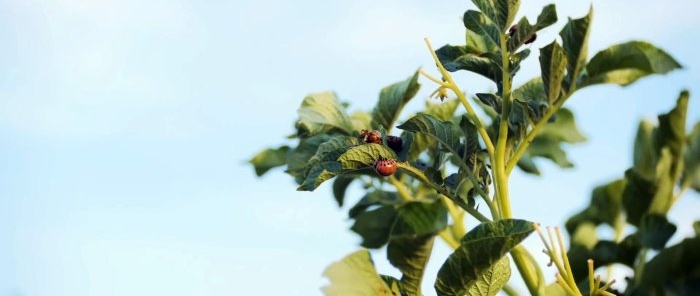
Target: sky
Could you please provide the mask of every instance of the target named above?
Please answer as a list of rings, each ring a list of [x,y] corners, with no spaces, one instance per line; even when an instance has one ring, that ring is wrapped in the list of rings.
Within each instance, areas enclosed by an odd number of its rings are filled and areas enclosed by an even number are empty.
[[[270,0],[216,1],[152,0],[0,0],[0,243],[0,296],[172,295],[321,295],[322,271],[330,263],[359,248],[360,238],[348,230],[347,208],[338,209],[327,185],[312,193],[295,191],[293,180],[278,169],[259,179],[245,162],[262,148],[288,143],[284,136],[292,133],[297,107],[306,93],[333,90],[355,110],[371,109],[382,86],[407,78],[419,67],[437,74],[422,39],[429,36],[435,46],[463,43],[462,13],[474,7],[469,1],[365,0],[350,1]],[[689,122],[700,121],[700,104],[695,97],[700,91],[700,60],[692,44],[700,38],[700,3],[693,0],[665,1],[638,0],[557,2],[560,22],[541,33],[531,48],[535,54],[525,62],[515,85],[540,74],[535,53],[555,37],[567,17],[582,17],[591,6],[595,7],[589,55],[613,44],[638,39],[650,41],[672,54],[685,68],[668,75],[643,79],[630,87],[598,86],[580,91],[567,102],[589,142],[567,149],[577,168],[562,170],[542,160],[543,177],[513,173],[511,186],[514,216],[553,226],[562,225],[566,217],[586,206],[592,187],[618,177],[631,165],[632,142],[638,121],[670,109],[682,88],[691,91]],[[700,195],[689,193],[672,209],[671,220],[681,227],[672,240],[677,241],[690,234],[690,222],[699,219]],[[433,276],[450,250],[439,242],[428,268],[424,292],[431,296]],[[488,91],[493,87],[477,76],[458,74],[457,78],[468,93]],[[422,78],[423,88],[405,111],[418,111],[435,86]],[[534,19],[546,1],[523,1],[520,13]],[[380,252],[372,252],[379,272],[398,276]],[[536,254],[542,245],[533,236],[524,243]],[[351,188],[351,196],[358,198],[359,188]]]

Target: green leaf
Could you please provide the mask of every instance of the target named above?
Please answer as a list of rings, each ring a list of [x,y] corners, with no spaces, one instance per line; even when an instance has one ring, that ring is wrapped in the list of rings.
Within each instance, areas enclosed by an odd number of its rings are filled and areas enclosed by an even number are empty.
[[[509,279],[511,274],[510,262],[507,256],[503,256],[500,260],[495,263],[492,267],[480,276],[476,282],[468,291],[468,295],[475,296],[495,296],[505,286]]]
[[[339,207],[343,206],[346,191],[350,184],[355,180],[355,176],[347,175],[340,175],[333,183],[333,194],[336,201]]]
[[[459,127],[451,121],[442,121],[431,115],[423,113],[420,113],[415,115],[397,128],[409,131],[420,133],[429,136],[443,144],[453,155],[459,156],[460,138],[461,133]]]
[[[519,0],[497,0],[493,1],[489,0],[471,0],[477,7],[482,12],[501,29],[501,31],[506,29],[508,25],[512,22],[519,8],[520,2]]]
[[[291,147],[286,146],[282,146],[274,149],[272,147],[262,151],[257,154],[248,162],[254,166],[256,175],[259,177],[263,175],[268,171],[273,168],[287,164],[287,156]]]
[[[567,109],[563,108],[556,113],[557,118],[554,122],[548,123],[536,137],[528,148],[527,153],[531,156],[543,157],[551,160],[562,168],[572,167],[573,165],[568,159],[565,152],[561,147],[561,143],[566,143],[573,144],[582,142],[586,140],[579,130],[576,126],[573,113]]]
[[[349,217],[354,219],[360,214],[366,211],[366,209],[374,205],[389,205],[394,206],[399,204],[403,202],[396,192],[391,191],[377,190],[373,190],[368,193],[355,204],[349,211]]]
[[[557,19],[556,9],[554,4],[549,4],[543,8],[534,25],[531,24],[526,17],[521,18],[517,24],[517,28],[513,35],[508,39],[508,48],[509,52],[514,52],[537,34],[536,32],[553,24],[556,23]]]
[[[560,35],[562,39],[562,46],[567,56],[568,61],[567,66],[567,75],[565,79],[565,91],[568,92],[571,90],[571,86],[578,81],[579,76],[587,60],[588,44],[590,29],[590,24],[593,10],[591,6],[587,15],[579,19],[569,19],[567,23],[560,32]]]
[[[308,160],[304,175],[304,182],[298,188],[298,190],[309,191],[313,191],[325,181],[332,178],[341,172],[342,168],[341,164],[336,160],[349,149],[359,144],[359,140],[355,137],[343,136],[336,136],[331,138],[327,141],[319,145],[317,150],[313,157]]]
[[[647,214],[642,217],[639,233],[642,246],[658,250],[663,249],[670,238],[677,231],[677,227],[669,221],[665,216],[656,214]]]
[[[309,159],[315,155],[318,148],[321,144],[329,140],[332,136],[325,134],[320,134],[307,138],[302,138],[298,146],[292,150],[290,152],[288,156],[288,164],[287,173],[295,177],[295,179],[298,184],[302,184],[306,177],[306,171]]]
[[[404,106],[413,98],[420,88],[420,84],[418,82],[419,73],[417,70],[413,75],[403,81],[395,83],[386,87],[381,90],[379,100],[372,113],[372,126],[376,129],[382,127],[389,131],[390,131],[400,114]]]
[[[453,60],[440,60],[447,71],[454,72],[460,70],[466,70],[481,75],[486,78],[500,84],[501,75],[502,71],[500,65],[491,58],[491,55],[487,54],[478,55],[474,54],[466,54],[461,56],[460,56]]]
[[[396,159],[397,157],[394,151],[384,145],[371,143],[357,146],[351,148],[337,158],[337,160],[342,166],[343,170],[356,170],[371,167],[374,165],[375,161],[381,158],[388,159]]]
[[[646,263],[645,270],[640,281],[642,289],[649,288],[661,289],[665,286],[673,284],[681,283],[686,280],[694,280],[697,284],[698,276],[698,272],[700,272],[700,237],[684,239],[681,243],[662,250],[652,259]],[[695,295],[690,290],[687,295]],[[694,290],[697,292],[697,285]]]
[[[664,147],[668,147],[672,157],[671,171],[672,177],[674,181],[678,179],[682,171],[682,158],[684,157],[683,153],[685,149],[686,141],[685,127],[686,123],[689,95],[688,91],[683,91],[677,100],[676,105],[670,112],[658,116],[659,125],[655,134],[655,143],[654,148],[659,156]]]
[[[545,126],[537,137],[548,138],[558,141],[573,144],[587,141],[585,137],[580,131],[576,125],[574,116],[572,112],[565,108],[561,108],[556,114],[556,121],[546,124]]]
[[[639,125],[637,133],[634,141],[633,166],[634,170],[646,179],[653,179],[656,174],[656,168],[657,156],[654,147],[654,141],[653,139],[656,128],[652,122],[648,120],[642,120]]]
[[[389,243],[387,249],[387,257],[390,263],[401,271],[403,275],[401,279],[402,287],[409,295],[421,295],[421,284],[426,264],[429,259],[431,254],[435,236],[433,235],[422,235],[424,236],[393,238]]]
[[[663,148],[660,159],[657,164],[655,184],[656,186],[656,190],[650,206],[649,207],[649,212],[664,215],[669,211],[673,203],[674,197],[674,187],[676,180],[672,171],[673,159],[669,148]]]
[[[673,57],[664,51],[647,42],[641,41],[630,41],[630,42],[614,45],[604,50],[597,53],[589,62],[586,67],[587,76],[583,82],[581,87],[597,84],[610,83],[625,86],[630,84],[643,77],[653,74],[665,74],[673,70],[683,68]]]
[[[356,111],[350,115],[351,120],[355,130],[362,130],[364,129],[369,130],[373,129],[371,124],[372,120],[372,115],[370,112],[362,111]]]
[[[545,91],[550,105],[554,103],[559,98],[561,90],[561,85],[566,73],[567,61],[563,48],[555,41],[550,44],[540,49],[540,57],[539,57],[541,69],[541,75]]]
[[[526,154],[524,154],[518,161],[517,166],[522,170],[527,173],[532,174],[539,176],[541,173],[538,168],[536,164],[534,163],[533,159],[530,155]]]
[[[460,246],[448,258],[439,270],[435,286],[438,295],[464,295],[479,279],[485,273],[495,265],[502,257],[534,231],[532,222],[521,220],[509,219],[483,223],[471,230],[462,238]]]
[[[687,149],[685,155],[685,162],[684,166],[683,183],[688,182],[691,187],[700,193],[700,122],[697,122],[687,138]]]
[[[602,223],[605,223],[614,228],[616,223],[622,213],[622,197],[627,183],[625,179],[620,179],[597,187],[593,190],[590,205],[584,210],[568,219],[566,223],[566,228],[569,233],[573,234],[580,225],[580,224],[589,222],[596,226]]]
[[[394,226],[392,233],[392,237],[403,236],[419,236],[429,234],[435,234],[444,229],[447,225],[447,210],[442,201],[438,200],[431,203],[417,202],[412,202],[403,206],[398,209],[398,218]]]
[[[354,296],[377,295],[387,296],[394,295],[402,295],[397,287],[390,288],[382,278],[378,275],[368,251],[366,250],[362,250],[349,254],[340,261],[334,263],[327,267],[322,274],[330,280],[330,285],[323,287],[324,294],[328,296]]]
[[[304,138],[327,132],[331,130],[337,130],[347,135],[352,135],[354,128],[352,120],[345,112],[345,107],[339,102],[334,93],[328,92],[308,94],[303,100],[301,105],[297,111],[299,118],[297,125],[297,136]]]
[[[359,234],[363,240],[361,245],[366,248],[380,248],[389,241],[393,225],[397,217],[397,212],[393,206],[381,206],[379,208],[361,213],[355,218],[355,222],[351,228],[351,230]]]
[[[469,30],[483,37],[487,43],[487,47],[498,48],[500,45],[500,39],[501,31],[497,25],[490,20],[481,12],[472,10],[468,10],[464,15],[463,20],[465,27]]]

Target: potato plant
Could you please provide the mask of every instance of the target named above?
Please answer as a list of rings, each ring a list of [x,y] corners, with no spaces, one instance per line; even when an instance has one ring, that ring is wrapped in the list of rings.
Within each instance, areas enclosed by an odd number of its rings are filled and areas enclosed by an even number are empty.
[[[291,144],[264,150],[250,160],[258,176],[283,165],[302,191],[313,191],[327,181],[332,182],[333,195],[340,207],[346,202],[346,190],[354,181],[364,185],[364,195],[348,211],[354,223],[350,229],[362,237],[362,248],[385,248],[389,262],[403,273],[400,279],[378,274],[366,249],[359,250],[330,265],[324,273],[331,281],[324,291],[327,295],[420,295],[424,270],[436,239],[442,239],[455,250],[440,267],[434,287],[437,295],[496,295],[500,290],[508,294],[518,293],[508,286],[512,259],[531,295],[686,294],[700,293],[700,237],[689,238],[674,246],[665,247],[676,228],[665,215],[686,189],[700,190],[700,124],[689,133],[685,129],[688,92],[682,92],[674,109],[659,116],[658,125],[642,121],[635,144],[634,165],[617,180],[594,189],[590,206],[566,221],[566,229],[572,238],[567,252],[559,229],[540,230],[535,221],[526,221],[512,216],[509,177],[516,168],[528,173],[539,174],[534,158],[548,159],[562,167],[571,167],[562,145],[586,140],[577,129],[573,113],[563,106],[578,90],[600,84],[628,85],[646,76],[665,73],[682,67],[673,57],[648,42],[634,41],[613,45],[589,58],[587,45],[593,11],[578,19],[569,19],[556,40],[539,49],[540,75],[515,88],[512,83],[521,63],[531,55],[530,45],[540,31],[558,21],[555,5],[546,5],[533,23],[525,17],[515,20],[520,0],[472,0],[477,9],[465,11],[463,21],[467,31],[465,45],[445,45],[435,50],[426,38],[427,46],[437,69],[420,69],[405,79],[383,88],[373,109],[348,114],[347,104],[338,100],[334,93],[313,93],[302,99]],[[542,269],[520,242],[537,230],[557,272],[557,283],[545,283]],[[636,270],[625,291],[619,291],[593,274],[595,268],[615,263],[625,264]],[[450,73],[467,70],[485,77],[494,83],[494,91],[467,97]],[[420,113],[405,115],[400,111],[418,93],[420,76],[436,87],[430,103]],[[618,233],[612,238],[597,238],[596,226],[608,224]],[[464,223],[467,214],[480,222],[469,230]],[[636,226],[636,232],[622,237],[626,224]]]

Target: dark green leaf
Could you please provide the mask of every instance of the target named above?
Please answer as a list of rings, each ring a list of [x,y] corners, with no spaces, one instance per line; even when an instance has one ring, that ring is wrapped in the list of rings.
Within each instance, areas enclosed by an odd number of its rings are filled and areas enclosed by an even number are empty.
[[[362,250],[349,254],[340,261],[334,263],[327,267],[322,274],[330,280],[330,285],[323,287],[324,294],[328,296],[357,296],[376,295],[387,296],[400,295],[400,291],[397,288],[391,289],[382,278],[378,275],[368,251],[366,250]]]
[[[630,41],[630,42],[614,45],[604,50],[597,53],[586,66],[587,76],[583,82],[581,87],[597,84],[610,83],[626,86],[645,76],[653,74],[665,74],[673,70],[681,68],[681,65],[667,53],[651,44],[643,41]]]
[[[286,146],[282,146],[275,149],[269,148],[260,152],[253,157],[249,162],[249,163],[253,165],[257,176],[261,176],[271,169],[280,166],[287,165],[287,155],[289,152],[290,147]]]
[[[540,49],[540,57],[539,57],[541,69],[541,75],[545,91],[547,95],[549,104],[552,104],[559,98],[561,90],[561,85],[566,72],[567,62],[566,55],[564,52],[562,47],[555,41],[550,44]]]
[[[532,222],[521,220],[499,220],[499,221],[483,223],[468,232],[463,238],[459,247],[448,258],[439,270],[435,286],[438,295],[463,295],[477,282],[480,277],[499,261],[502,257],[534,231]]]
[[[461,133],[457,125],[450,121],[442,121],[431,115],[423,113],[420,113],[415,115],[397,128],[427,135],[438,141],[442,144],[451,152],[455,155],[459,155],[460,139],[460,135]]]
[[[298,136],[304,138],[312,136],[332,130],[337,130],[351,136],[355,128],[354,128],[351,118],[345,112],[345,107],[339,102],[334,93],[328,92],[310,94],[305,97],[297,112],[299,116],[299,121],[297,122]]]
[[[336,201],[339,207],[343,206],[345,194],[347,189],[352,182],[355,178],[355,176],[347,175],[340,175],[333,183],[333,194]]]
[[[626,183],[625,179],[620,179],[598,187],[593,190],[590,205],[584,210],[568,219],[566,223],[566,228],[569,233],[574,233],[581,223],[585,223],[589,222],[596,226],[604,222],[614,228],[616,222],[622,213],[622,198]]]
[[[479,9],[482,12],[501,29],[501,31],[505,30],[512,21],[519,8],[520,2],[519,0],[498,0],[494,1],[486,0],[471,0]]]
[[[392,292],[391,296],[412,296],[405,288],[404,290],[403,284],[397,279],[391,276],[385,275],[380,274],[380,276],[385,283],[390,287]],[[399,293],[401,294],[396,294]]]
[[[313,191],[324,182],[332,178],[341,172],[343,166],[336,160],[349,149],[358,145],[360,141],[356,138],[347,136],[336,136],[331,138],[327,141],[319,145],[314,156],[308,160],[304,173],[304,182],[298,188],[298,190],[309,191]]]
[[[380,190],[375,190],[369,192],[354,205],[349,211],[349,217],[354,219],[360,214],[364,212],[368,207],[375,205],[389,205],[393,206],[402,203],[402,199],[398,195],[396,192]]]
[[[388,159],[397,159],[396,155],[394,151],[384,145],[371,143],[373,144],[366,144],[353,147],[348,150],[337,158],[337,160],[342,166],[342,170],[354,170],[371,167],[374,165],[375,161],[381,158]]]
[[[551,138],[538,138],[536,137],[528,148],[527,152],[530,156],[537,157],[541,157],[549,159],[560,167],[563,168],[569,168],[573,167],[573,163],[568,160],[566,153],[561,147],[560,142],[552,140]]]
[[[530,80],[521,86],[513,90],[511,97],[515,100],[523,102],[535,101],[542,102],[547,102],[547,96],[542,79],[539,77]]]
[[[501,31],[497,25],[490,20],[481,12],[472,10],[468,10],[464,15],[463,20],[465,27],[470,31],[482,36],[487,43],[487,47],[500,47],[500,39]]]
[[[302,184],[306,177],[305,173],[308,165],[309,159],[315,155],[318,148],[321,144],[329,140],[332,136],[325,134],[320,134],[316,136],[301,139],[299,145],[291,151],[288,156],[288,164],[287,173],[295,177],[295,179],[298,184]]]
[[[639,233],[642,246],[658,250],[663,249],[670,238],[677,231],[677,227],[669,221],[665,216],[656,214],[647,214],[642,217]]]
[[[501,79],[502,71],[500,65],[487,55],[466,54],[452,61],[445,61],[443,65],[447,71],[454,72],[460,70],[466,70],[481,75],[486,78],[499,84]]]
[[[657,189],[654,183],[645,179],[633,169],[630,169],[625,172],[625,177],[627,181],[627,185],[623,192],[623,206],[625,210],[627,222],[638,227],[640,224],[641,218],[648,210]]]
[[[400,161],[407,161],[409,160],[410,152],[415,137],[414,133],[403,131],[400,137],[402,142],[402,149],[398,152],[397,153],[397,160]]]
[[[396,221],[397,213],[393,206],[382,206],[378,208],[370,211],[364,212],[358,215],[355,222],[351,228],[351,230],[359,234],[363,240],[361,244],[363,247],[370,248],[379,248],[388,242],[394,222]]]
[[[571,90],[571,86],[578,81],[579,76],[587,60],[588,45],[588,41],[590,30],[590,24],[593,10],[591,6],[587,15],[579,19],[569,19],[567,23],[560,32],[563,44],[562,46],[567,56],[568,61],[567,74],[565,81],[565,91],[568,92]]]
[[[688,182],[691,187],[700,193],[700,122],[697,122],[687,138],[687,149],[685,155],[683,182]]]
[[[477,93],[476,96],[483,104],[493,108],[493,110],[499,114],[500,114],[501,110],[501,106],[502,100],[501,98],[494,94],[488,93]]]
[[[640,122],[634,143],[634,151],[633,158],[634,162],[633,169],[646,179],[653,179],[656,174],[656,165],[657,159],[656,152],[654,148],[654,141],[653,139],[656,128],[653,123],[647,120],[644,120]]]
[[[447,210],[442,201],[438,200],[432,203],[416,202],[412,202],[398,208],[398,219],[394,226],[392,233],[392,237],[403,236],[417,236],[429,234],[435,234],[444,229],[447,225]]]
[[[493,266],[479,277],[475,284],[470,287],[468,291],[468,295],[475,296],[492,296],[497,295],[500,290],[504,287],[510,278],[511,272],[510,262],[507,256],[503,256],[500,260],[496,262]]]
[[[403,81],[395,83],[386,87],[381,90],[379,100],[372,113],[372,125],[375,129],[380,127],[380,126],[390,131],[400,114],[403,108],[416,94],[420,87],[418,80],[419,74],[417,70],[411,77]]]
[[[494,20],[498,20],[497,13],[498,13],[495,8],[494,3],[494,1],[490,0],[472,0],[472,1],[481,12],[491,20],[496,21]]]
[[[421,295],[421,284],[426,265],[431,254],[435,236],[433,235],[422,235],[424,236],[394,238],[389,243],[387,249],[387,257],[390,263],[401,271],[403,275],[401,279],[401,287],[410,295]]]

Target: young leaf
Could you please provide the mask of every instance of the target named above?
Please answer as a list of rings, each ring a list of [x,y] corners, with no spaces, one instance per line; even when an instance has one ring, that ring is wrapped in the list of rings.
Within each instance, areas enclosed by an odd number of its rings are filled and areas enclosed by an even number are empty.
[[[590,30],[590,24],[593,10],[591,6],[587,15],[579,19],[570,19],[560,32],[560,35],[562,39],[562,46],[567,56],[568,61],[567,74],[565,80],[565,91],[569,93],[573,85],[578,82],[579,75],[585,64],[587,59],[588,41]]]
[[[262,151],[257,154],[248,162],[254,166],[256,175],[259,177],[263,175],[268,171],[273,168],[287,164],[287,154],[289,153],[290,147],[286,146],[282,146],[274,149],[272,147]]]
[[[517,25],[513,35],[508,39],[508,49],[510,53],[514,52],[528,41],[536,36],[536,32],[553,24],[557,21],[556,9],[554,4],[549,4],[543,8],[534,25],[531,24],[526,17],[521,18]]]
[[[305,97],[297,112],[299,116],[299,120],[297,123],[297,136],[304,138],[312,136],[332,130],[337,130],[351,136],[354,130],[351,118],[345,112],[345,107],[339,102],[334,93],[328,92],[318,93],[310,94]]]
[[[430,257],[432,250],[435,236],[431,234],[420,236],[411,236],[395,238],[390,241],[387,248],[387,257],[390,263],[401,271],[403,275],[401,279],[401,287],[410,295],[421,295],[421,284],[426,264]]]
[[[665,74],[673,70],[681,68],[681,65],[672,57],[664,51],[647,42],[639,41],[630,41],[630,42],[614,45],[604,50],[597,53],[586,66],[587,76],[580,87],[583,87],[596,84],[609,83],[626,86],[645,76],[653,74]]]
[[[558,99],[561,91],[561,85],[566,72],[567,62],[566,55],[562,47],[555,41],[550,44],[540,49],[540,57],[539,57],[541,69],[541,75],[546,95],[547,93],[548,103],[551,105]]]
[[[700,122],[697,122],[693,128],[687,139],[688,146],[685,155],[685,161],[683,178],[683,182],[688,182],[691,187],[700,193]]]
[[[471,0],[479,9],[482,12],[502,30],[505,30],[507,27],[513,20],[519,8],[520,2],[519,0],[497,0],[493,1],[487,0]]]
[[[397,212],[393,206],[383,206],[373,210],[364,212],[360,214],[355,218],[355,222],[351,228],[351,230],[359,234],[363,240],[361,245],[366,248],[380,248],[389,241],[393,225],[397,217]]]
[[[330,280],[330,285],[323,287],[324,294],[328,296],[354,296],[377,295],[386,296],[401,295],[401,291],[395,285],[393,288],[388,286],[386,282],[378,275],[368,251],[366,250],[362,250],[349,254],[340,261],[334,263],[327,267],[322,274]]]
[[[658,156],[664,147],[668,147],[672,157],[671,173],[674,180],[677,180],[681,172],[683,153],[686,143],[686,138],[685,129],[689,97],[689,93],[683,90],[677,100],[676,105],[670,112],[658,116],[659,125],[655,134],[654,148]]]
[[[462,238],[460,246],[448,258],[439,270],[435,285],[436,290],[438,295],[463,295],[476,284],[480,277],[495,265],[502,257],[534,231],[532,222],[521,220],[509,219],[483,223],[471,230]]]
[[[653,139],[656,128],[652,122],[648,120],[642,120],[639,125],[634,143],[633,162],[633,166],[634,170],[647,179],[653,179],[656,173],[656,165],[657,159],[656,152],[653,146],[655,141]]]
[[[379,100],[372,113],[372,125],[375,129],[380,127],[380,126],[389,131],[390,131],[404,107],[416,94],[420,87],[418,80],[419,73],[417,70],[412,76],[403,81],[395,83],[386,87],[381,90]]]
[[[500,260],[495,263],[491,268],[481,275],[474,285],[468,290],[468,295],[475,296],[495,296],[505,286],[509,279],[511,274],[510,262],[507,256],[503,256]]]

